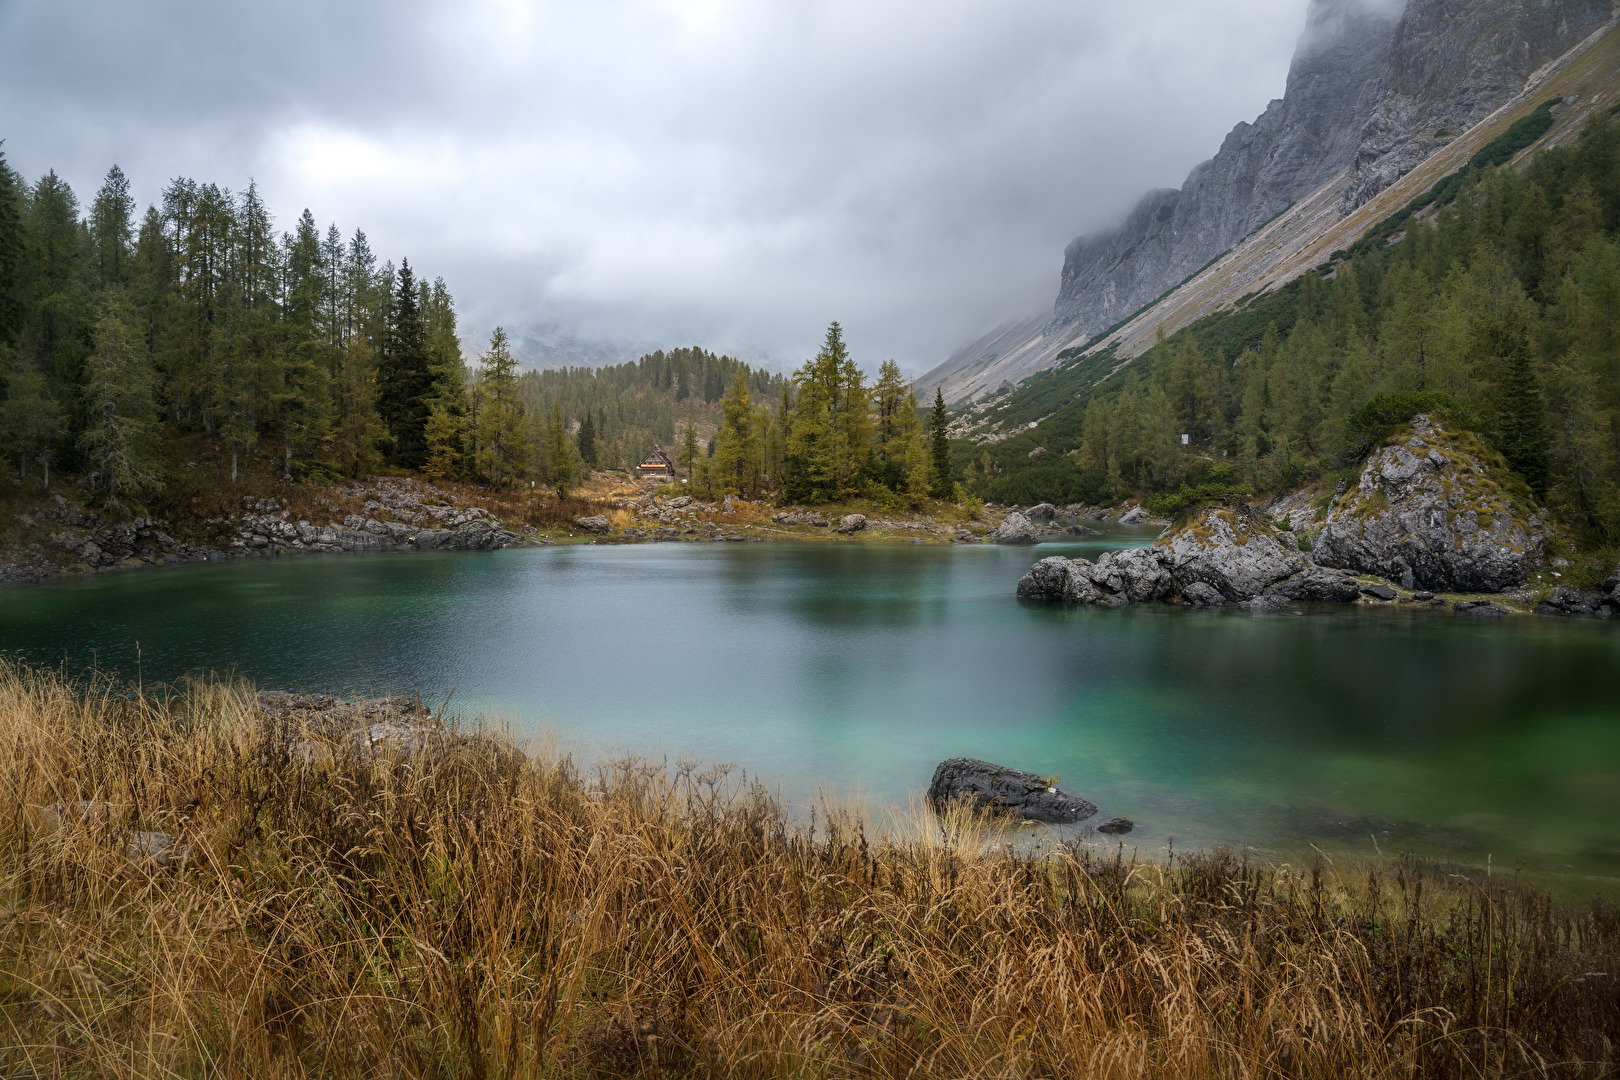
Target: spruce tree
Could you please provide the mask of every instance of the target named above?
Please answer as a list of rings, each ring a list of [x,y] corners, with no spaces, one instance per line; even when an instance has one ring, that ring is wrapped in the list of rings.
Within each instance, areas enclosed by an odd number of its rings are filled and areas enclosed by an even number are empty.
[[[701,449],[696,429],[689,419],[682,427],[677,455],[677,464],[686,470],[688,482],[695,480],[695,468],[701,457]]]
[[[1495,428],[1492,441],[1509,464],[1539,496],[1546,496],[1551,478],[1551,432],[1547,421],[1545,402],[1527,334],[1520,331],[1511,334],[1502,361],[1502,373],[1497,392]]]
[[[574,481],[575,469],[573,457],[574,449],[568,436],[567,424],[559,405],[553,404],[546,428],[546,464],[552,485],[560,500],[566,499]]]
[[[586,409],[577,437],[577,444],[580,457],[588,466],[595,467],[598,461],[598,449],[596,433],[596,426],[590,409]]]
[[[721,399],[721,424],[714,443],[712,480],[725,492],[746,495],[756,494],[760,486],[762,469],[759,452],[759,439],[745,373],[740,367],[734,374],[729,390]]]
[[[116,285],[105,300],[95,330],[95,347],[87,360],[84,393],[86,425],[79,442],[96,468],[100,486],[108,505],[116,505],[122,493],[136,493],[155,484],[157,477],[152,444],[156,423],[152,376],[146,352],[146,344],[132,321],[133,311]]]
[[[522,404],[518,396],[515,358],[511,354],[507,336],[503,328],[497,327],[492,335],[489,350],[483,359],[478,381],[482,399],[477,414],[477,468],[499,489],[515,479],[525,465],[523,440],[524,418]]]
[[[30,463],[41,466],[43,488],[48,490],[51,466],[57,440],[62,436],[62,407],[51,387],[51,380],[33,363],[25,361],[11,372],[7,380],[5,400],[0,403],[0,437],[17,455],[20,475],[27,477]]]
[[[432,379],[416,281],[407,259],[402,261],[398,274],[385,346],[378,364],[378,411],[392,438],[390,456],[395,462],[410,467],[419,467],[425,461],[426,447],[425,433]]]
[[[4,159],[3,140],[0,140],[0,348],[9,342],[19,320],[18,291],[24,247],[23,226],[23,181]]]
[[[951,463],[946,405],[943,398],[942,387],[936,387],[936,398],[930,418],[930,451],[935,497],[948,500],[955,497],[955,483]]]
[[[114,165],[110,169],[92,205],[89,225],[98,283],[102,287],[123,284],[128,276],[127,264],[133,240],[133,217],[135,205],[129,191],[129,180],[118,166]]]

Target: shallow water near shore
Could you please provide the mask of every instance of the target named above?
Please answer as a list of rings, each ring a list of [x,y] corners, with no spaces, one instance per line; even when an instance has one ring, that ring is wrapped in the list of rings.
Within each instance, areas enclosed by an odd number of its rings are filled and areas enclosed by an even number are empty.
[[[33,663],[164,681],[189,673],[239,674],[266,688],[420,693],[425,700],[510,717],[521,731],[552,730],[587,754],[625,752],[734,763],[800,802],[824,786],[903,804],[925,786],[938,760],[964,754],[1061,777],[1061,785],[1138,824],[1125,846],[1155,858],[1173,846],[1249,845],[1264,859],[1418,853],[1499,873],[1521,872],[1573,897],[1620,887],[1620,626],[1542,619],[1475,620],[1426,609],[1359,608],[1270,615],[1151,607],[1115,612],[1018,603],[1012,588],[1035,559],[1150,542],[1151,529],[1032,549],[846,544],[682,544],[248,561],[113,575],[0,592],[0,650]]]

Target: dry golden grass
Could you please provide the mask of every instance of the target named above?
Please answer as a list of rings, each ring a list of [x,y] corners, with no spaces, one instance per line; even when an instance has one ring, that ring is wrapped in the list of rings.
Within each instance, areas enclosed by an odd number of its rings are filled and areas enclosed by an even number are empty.
[[[1216,854],[1168,867],[1090,861],[1078,849],[1039,859],[1018,854],[958,821],[874,835],[845,811],[796,828],[768,794],[725,773],[621,763],[586,774],[565,759],[524,753],[503,734],[466,733],[401,756],[336,743],[333,754],[299,753],[306,731],[264,717],[245,688],[202,683],[164,696],[67,684],[49,673],[0,666],[0,1075],[70,1077],[515,1077],[611,1075],[975,1077],[1612,1076],[1620,1024],[1620,920],[1611,906],[1569,911],[1538,895],[1464,884],[1411,867],[1339,881],[1316,870],[1297,877]],[[129,861],[124,844],[133,827],[177,833],[190,855],[173,865]],[[111,810],[53,828],[40,808],[86,799]]]

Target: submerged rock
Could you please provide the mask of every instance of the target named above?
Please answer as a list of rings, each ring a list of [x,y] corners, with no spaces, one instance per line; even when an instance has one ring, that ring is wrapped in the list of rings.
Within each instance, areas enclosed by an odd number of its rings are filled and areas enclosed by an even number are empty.
[[[1121,835],[1131,832],[1134,828],[1134,821],[1121,817],[1117,817],[1097,826],[1096,832],[1110,835]]]
[[[1097,807],[1085,799],[1060,791],[1044,777],[971,758],[945,760],[936,769],[926,797],[935,811],[943,811],[954,802],[962,802],[976,809],[1017,815],[1024,818],[1053,823],[1075,823],[1096,815]]]
[[[1515,479],[1499,456],[1471,433],[1450,431],[1434,416],[1420,415],[1413,419],[1410,431],[1374,452],[1364,466],[1357,488],[1338,501],[1313,546],[1312,557],[1319,564],[1383,576],[1410,588],[1457,592],[1498,592],[1520,585],[1544,558],[1549,518]]]
[[[1009,514],[1003,522],[986,537],[987,541],[994,544],[1011,545],[1032,545],[1039,542],[1040,534],[1034,526],[1024,514],[1015,511]]]

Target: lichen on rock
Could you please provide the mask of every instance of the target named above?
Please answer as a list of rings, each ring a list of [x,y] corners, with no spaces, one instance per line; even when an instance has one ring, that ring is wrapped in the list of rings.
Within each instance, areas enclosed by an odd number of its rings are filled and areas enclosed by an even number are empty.
[[[1337,501],[1313,546],[1312,557],[1320,565],[1380,575],[1409,588],[1464,592],[1498,592],[1520,585],[1544,559],[1549,529],[1548,517],[1497,454],[1474,435],[1445,427],[1437,417],[1424,414],[1368,458],[1357,487]]]

